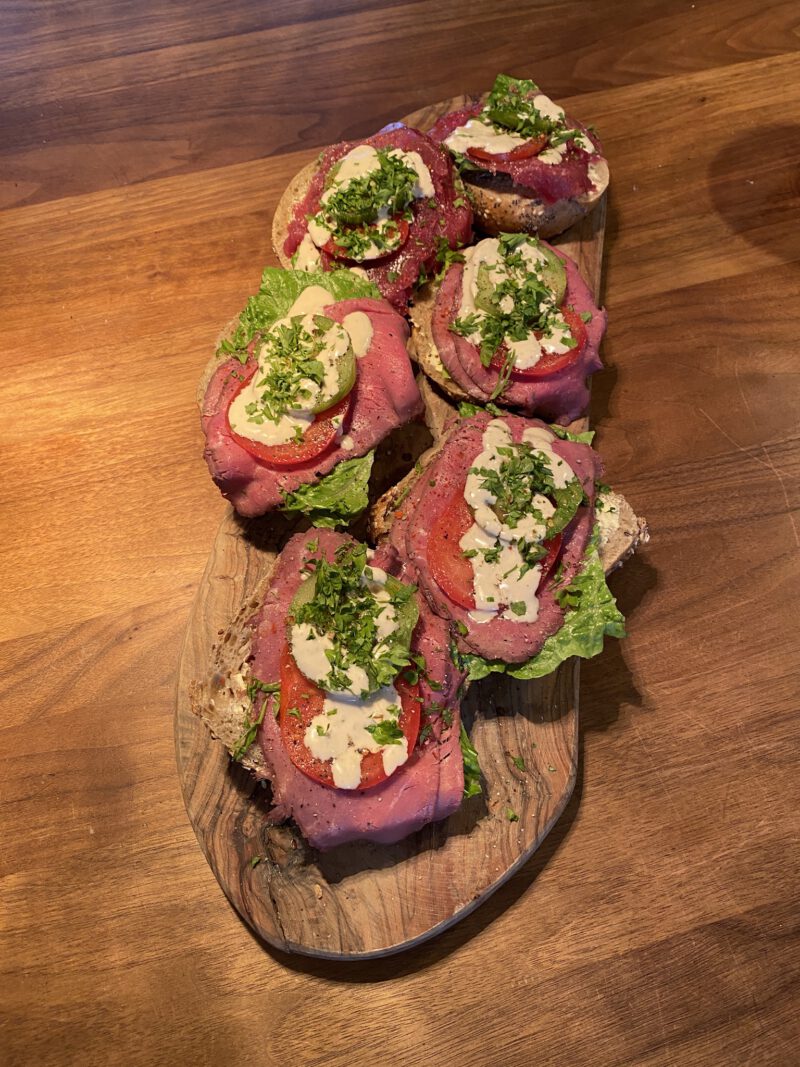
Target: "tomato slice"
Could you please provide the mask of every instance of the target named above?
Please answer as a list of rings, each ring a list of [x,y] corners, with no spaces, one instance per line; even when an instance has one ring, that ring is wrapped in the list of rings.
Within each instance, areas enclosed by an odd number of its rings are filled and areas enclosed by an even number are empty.
[[[441,589],[452,602],[468,610],[475,608],[474,589],[474,572],[470,561],[464,555],[459,542],[473,524],[473,514],[463,495],[463,486],[452,498],[433,524],[428,539],[428,560],[432,576]]]
[[[545,581],[554,569],[561,550],[563,539],[562,533],[559,533],[548,541],[542,543],[547,549],[547,554],[541,562],[542,569],[539,586],[540,589]]]
[[[571,365],[577,360],[586,344],[588,335],[583,321],[578,314],[563,306],[560,310],[576,342],[576,346],[564,353],[544,353],[534,366],[522,369],[514,368],[511,373],[512,380],[528,380],[540,378],[560,371]],[[506,349],[505,345],[501,345],[489,365],[499,373],[503,366]]]
[[[542,134],[516,147],[509,152],[493,153],[485,149],[474,147],[467,148],[467,155],[481,161],[513,162],[530,158],[538,155],[546,146],[548,142],[547,134]]]
[[[336,442],[338,427],[332,420],[340,415],[345,423],[350,412],[352,392],[330,408],[317,414],[300,441],[293,441],[278,445],[270,446],[236,433],[232,428],[228,416],[228,426],[232,439],[249,453],[269,466],[284,468],[293,467],[322,455]],[[256,372],[257,368],[242,381],[231,398],[231,404],[250,381]]]
[[[332,257],[350,262],[363,262],[376,263],[399,251],[407,241],[410,230],[410,223],[401,216],[396,216],[391,219],[399,235],[399,243],[382,255],[369,260],[357,261],[350,256],[349,250],[338,245],[333,236],[322,246],[322,250]],[[366,225],[361,227],[355,227],[359,232],[368,233],[371,227]]]
[[[432,576],[447,597],[455,604],[469,610],[475,609],[474,588],[474,574],[471,562],[464,555],[458,543],[473,523],[473,514],[463,495],[463,489],[455,494],[432,526],[428,542],[428,560]],[[560,533],[542,545],[548,550],[541,562],[540,588],[555,566],[561,550],[562,537]]]
[[[287,644],[282,653],[280,663],[280,699],[279,724],[283,742],[294,765],[311,779],[335,789],[331,762],[317,759],[305,745],[304,737],[307,728],[315,716],[322,712],[325,692],[304,676],[296,663]],[[419,685],[406,683],[399,675],[394,684],[400,698],[401,708],[398,724],[407,740],[409,756],[413,751],[419,732],[421,715]],[[361,763],[361,789],[369,788],[386,780],[381,752],[364,754]],[[299,711],[300,717],[289,714],[290,709]]]

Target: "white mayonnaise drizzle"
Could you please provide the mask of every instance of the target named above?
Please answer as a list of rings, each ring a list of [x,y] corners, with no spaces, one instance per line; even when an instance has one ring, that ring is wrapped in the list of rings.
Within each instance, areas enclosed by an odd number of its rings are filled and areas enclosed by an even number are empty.
[[[489,273],[489,279],[495,287],[500,285],[510,274],[500,252],[499,238],[486,238],[470,248],[464,250],[464,268],[458,317],[463,318],[474,313],[477,317],[476,327],[466,338],[478,347],[481,342],[480,321],[486,317],[486,313],[474,304],[478,294],[478,277],[482,264]],[[557,312],[549,329],[541,338],[537,338],[533,331],[525,338],[520,340],[506,339],[506,344],[513,355],[515,366],[521,370],[536,366],[543,353],[562,354],[572,347],[567,343],[573,337],[562,315]],[[541,276],[542,268],[547,261],[546,255],[532,243],[522,243],[515,251],[519,252],[530,272]],[[513,309],[513,297],[506,295],[501,305],[502,310],[509,312]]]
[[[494,154],[508,153],[528,142],[531,138],[514,132],[495,128],[488,119],[483,121],[482,113],[452,131],[443,142],[452,151],[464,153],[471,148],[478,148]],[[544,94],[537,94],[533,100],[534,107],[540,114],[567,129],[565,111]],[[540,161],[549,165],[560,163],[566,155],[570,141],[554,146],[548,146],[535,157]],[[593,143],[580,131],[573,140],[576,147],[590,153],[596,152]]]
[[[589,180],[597,191],[601,192],[606,189],[609,183],[609,168],[607,162],[603,159],[598,159],[593,161],[589,164],[588,173]]]
[[[334,323],[324,336],[325,344],[322,350],[316,357],[324,366],[324,379],[321,387],[308,379],[302,383],[311,395],[303,400],[303,406],[286,412],[276,424],[267,418],[260,424],[251,420],[246,411],[248,404],[259,402],[261,391],[258,384],[263,377],[265,366],[260,353],[266,353],[264,344],[259,352],[259,368],[247,385],[231,403],[228,416],[231,427],[236,433],[269,446],[287,443],[295,439],[297,430],[304,432],[316,418],[311,410],[321,395],[333,395],[338,387],[338,363],[350,344],[356,356],[363,356],[369,349],[372,339],[373,328],[369,318],[364,312],[353,312],[344,317],[342,324]],[[311,332],[315,329],[314,316],[324,314],[324,309],[335,302],[335,298],[322,286],[316,285],[305,288],[294,302],[285,317],[272,325],[269,334],[290,323],[293,318],[301,317],[305,329]]]
[[[371,146],[362,144],[355,147],[339,161],[330,186],[320,198],[322,213],[334,195],[354,181],[380,169],[378,152]],[[435,187],[429,170],[418,152],[406,152],[396,148],[389,150],[388,155],[401,161],[416,172],[417,178],[413,190],[414,199],[435,197]],[[316,216],[308,221],[308,231],[296,254],[295,265],[300,269],[309,269],[305,264],[311,254],[308,248],[321,248],[327,243],[334,231]],[[359,260],[366,261],[386,255],[387,247],[373,241],[358,256]],[[387,230],[391,225],[388,208],[385,204],[379,210],[376,223],[378,231]],[[309,245],[304,244],[308,238]]]
[[[321,269],[321,262],[319,252],[317,247],[312,240],[310,234],[307,232],[292,257],[291,261],[294,269],[309,272]]]
[[[314,757],[323,761],[330,760],[334,784],[341,789],[357,789],[361,780],[361,763],[364,753],[382,752],[383,769],[387,776],[408,760],[408,743],[404,736],[398,743],[380,745],[366,727],[388,720],[396,720],[400,707],[400,696],[392,685],[380,689],[363,700],[336,696],[326,696],[321,713],[313,718],[305,732],[304,743]]]
[[[313,756],[323,761],[330,760],[334,783],[338,788],[355,789],[360,785],[362,756],[368,752],[381,752],[384,772],[388,776],[408,759],[408,744],[405,738],[396,743],[381,746],[366,728],[388,719],[397,720],[401,707],[401,698],[393,685],[386,686],[371,694],[361,697],[369,685],[367,674],[360,666],[352,665],[346,670],[349,686],[343,690],[331,690],[326,682],[331,666],[325,652],[333,649],[334,643],[330,636],[316,634],[309,624],[294,624],[290,631],[289,640],[293,657],[302,673],[326,691],[322,712],[313,718],[304,735],[304,743]],[[379,568],[370,566],[371,577],[362,574],[361,582],[383,607],[376,619],[377,640],[373,654],[380,656],[386,639],[395,631],[397,617],[386,587],[387,573]]]
[[[478,148],[496,154],[509,152],[526,143],[530,139],[510,131],[498,131],[491,125],[482,121],[479,117],[469,118],[465,124],[454,129],[443,142],[452,151],[464,154],[470,148]]]
[[[463,551],[478,550],[470,561],[473,570],[475,607],[469,614],[476,623],[489,622],[511,603],[524,603],[526,609],[521,614],[503,610],[503,618],[515,622],[533,622],[538,616],[539,602],[536,594],[541,577],[541,566],[537,564],[524,574],[520,573],[525,561],[516,543],[521,539],[540,541],[546,529],[546,521],[556,510],[551,501],[542,494],[535,494],[530,505],[539,515],[526,514],[513,529],[503,523],[493,509],[496,499],[483,485],[483,476],[471,472],[473,467],[500,471],[504,458],[496,450],[512,445],[512,436],[506,423],[501,419],[494,419],[487,426],[482,438],[483,450],[472,463],[466,482],[464,497],[474,514],[474,523],[458,543]],[[562,488],[575,476],[568,464],[551,449],[555,438],[544,428],[532,427],[524,430],[523,439],[547,460],[556,488]],[[494,548],[499,541],[500,555],[496,563],[487,563],[481,551]]]
[[[358,696],[370,687],[366,671],[358,665],[352,665],[345,671],[349,684],[345,690],[330,689],[327,680],[331,667],[325,652],[333,649],[334,643],[331,637],[317,634],[308,623],[293,624],[289,637],[293,657],[300,671],[309,679],[332,694]],[[380,655],[385,639],[394,632],[397,622],[396,612],[390,601],[390,595],[386,587],[387,574],[379,568],[371,567],[372,579],[362,575],[361,584],[367,587],[378,602],[385,604],[376,620],[377,642],[374,650],[376,657]]]

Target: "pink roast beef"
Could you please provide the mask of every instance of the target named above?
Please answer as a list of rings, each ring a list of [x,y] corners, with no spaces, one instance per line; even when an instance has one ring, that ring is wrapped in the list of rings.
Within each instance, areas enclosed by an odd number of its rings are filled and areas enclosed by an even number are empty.
[[[599,345],[606,328],[606,312],[596,307],[587,286],[573,261],[551,245],[545,245],[561,258],[566,267],[567,283],[564,303],[579,314],[585,313],[590,316],[586,325],[587,341],[581,353],[571,365],[535,379],[511,378],[495,403],[520,409],[527,414],[536,414],[549,421],[567,425],[585,413],[590,398],[586,378],[601,368]],[[462,290],[463,266],[455,263],[448,271],[437,294],[431,325],[433,338],[442,362],[455,382],[472,397],[484,404],[490,399],[498,381],[498,370],[482,365],[478,347],[449,328],[458,315]]]
[[[205,458],[214,481],[239,514],[252,517],[280,507],[286,494],[329,473],[340,461],[365,455],[395,429],[420,415],[423,405],[406,349],[408,327],[404,319],[382,299],[349,299],[325,307],[325,314],[340,323],[350,312],[364,311],[373,325],[373,338],[368,352],[357,361],[357,377],[349,421],[343,429],[353,447],[346,449],[339,443],[322,455],[292,468],[272,468],[239,445],[232,437],[227,414],[230,403],[243,379],[255,367],[252,359],[245,367],[235,358],[221,364],[208,385],[201,412],[201,425],[206,437]]]
[[[455,248],[470,242],[472,234],[472,212],[467,198],[456,190],[454,168],[448,153],[418,130],[397,123],[362,141],[344,142],[332,146],[324,151],[304,198],[294,205],[284,245],[285,254],[292,257],[307,232],[307,217],[319,211],[326,177],[332,166],[359,144],[367,144],[377,148],[397,148],[407,152],[417,152],[430,171],[435,189],[435,198],[416,200],[411,209],[414,216],[408,239],[401,248],[373,263],[363,265],[369,278],[391,304],[401,311],[405,311],[412,288],[417,284],[421,268],[429,274],[434,273],[442,245]],[[329,270],[343,264],[321,251],[322,270]]]
[[[485,623],[474,623],[467,610],[450,600],[433,578],[428,557],[428,543],[433,517],[445,509],[456,492],[462,492],[469,467],[482,450],[482,433],[493,417],[487,413],[480,413],[456,425],[445,442],[438,456],[418,480],[408,497],[400,506],[390,533],[390,540],[410,565],[411,572],[434,611],[460,629],[456,644],[463,650],[488,659],[501,659],[510,663],[520,663],[538,654],[546,638],[561,628],[564,613],[555,600],[552,584],[546,580],[538,594],[540,600],[539,617],[532,623],[522,623],[501,617]],[[588,445],[556,439],[552,450],[568,463],[580,480],[590,504],[579,508],[575,518],[563,532],[562,579],[567,585],[580,569],[592,528],[595,481],[602,473],[600,458]],[[531,426],[544,426],[541,422],[507,414],[503,420],[510,427],[514,441],[521,441],[523,430]]]
[[[433,691],[440,702],[447,693],[447,705],[453,719],[449,729],[442,726],[426,743],[417,746],[407,763],[381,784],[366,790],[344,790],[327,787],[308,777],[293,764],[282,741],[278,721],[272,713],[275,697],[266,697],[270,702],[258,738],[268,769],[275,807],[270,815],[276,823],[292,817],[311,845],[324,850],[356,839],[391,845],[430,822],[446,818],[459,808],[463,792],[463,763],[459,741],[459,717],[452,666],[445,662],[446,641],[434,652],[439,623],[419,596],[420,620],[411,646],[414,653],[426,652],[427,671],[439,689],[423,691],[423,700]],[[284,548],[273,574],[271,585],[256,620],[251,662],[254,676],[265,682],[278,682],[280,656],[286,641],[287,612],[301,579],[301,568],[306,558],[319,553],[331,561],[337,548],[350,539],[344,534],[315,529],[294,535]],[[374,565],[398,572],[397,560],[391,548],[375,553]],[[318,553],[308,546],[316,540]]]
[[[571,145],[562,162],[550,164],[544,163],[535,156],[517,161],[490,161],[467,158],[474,169],[465,170],[464,177],[481,185],[481,177],[506,176],[513,190],[548,204],[570,199],[591,191],[594,187],[588,172],[589,165],[603,158],[602,147],[597,135],[579,123],[567,117],[569,128],[579,129],[595,148],[591,153]],[[479,102],[447,114],[439,119],[429,132],[429,136],[438,143],[442,142],[456,129],[478,114],[483,108]]]

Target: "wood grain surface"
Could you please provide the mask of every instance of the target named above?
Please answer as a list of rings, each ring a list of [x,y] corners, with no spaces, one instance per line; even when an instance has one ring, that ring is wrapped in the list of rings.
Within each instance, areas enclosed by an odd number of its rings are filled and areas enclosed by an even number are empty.
[[[800,1007],[798,697],[798,407],[800,71],[797,4],[736,0],[443,4],[180,2],[97,2],[81,5],[7,3],[0,11],[2,382],[2,767],[0,771],[0,1062],[11,1064],[372,1064],[378,1059],[459,1066],[796,1064]],[[288,178],[334,136],[361,134],[428,101],[484,88],[499,68],[530,76],[600,129],[613,170],[606,241],[607,370],[595,379],[592,414],[611,480],[652,523],[654,542],[612,579],[631,637],[582,669],[579,773],[572,799],[540,851],[483,906],[433,942],[380,962],[304,960],[263,948],[222,896],[186,818],[175,768],[171,722],[183,629],[225,507],[205,473],[192,397],[210,338],[236,311],[269,256],[270,212]]]

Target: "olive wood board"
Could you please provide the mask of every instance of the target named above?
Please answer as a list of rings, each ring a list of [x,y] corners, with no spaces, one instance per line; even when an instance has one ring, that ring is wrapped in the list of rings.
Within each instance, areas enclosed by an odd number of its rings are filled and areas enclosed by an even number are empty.
[[[269,825],[269,792],[233,761],[191,710],[190,688],[209,686],[220,636],[256,593],[282,544],[307,522],[282,516],[242,521],[230,508],[220,524],[189,618],[179,669],[175,718],[175,738],[178,769],[189,818],[208,861],[228,899],[257,934],[279,950],[338,960],[385,956],[409,948],[445,930],[470,913],[530,858],[564,809],[575,784],[578,749],[578,660],[568,661],[549,677],[524,683],[498,674],[470,686],[461,711],[479,756],[483,779],[483,794],[464,801],[457,813],[390,847],[356,842],[325,853],[310,848],[292,824]],[[553,241],[575,260],[596,298],[599,294],[606,207],[605,195],[590,216]],[[431,439],[415,426],[403,442],[377,452],[373,478],[382,491],[400,478]],[[425,388],[426,418],[434,437],[451,408],[433,388]],[[407,124],[426,129],[444,112],[461,106],[466,98],[460,97],[408,115]]]

